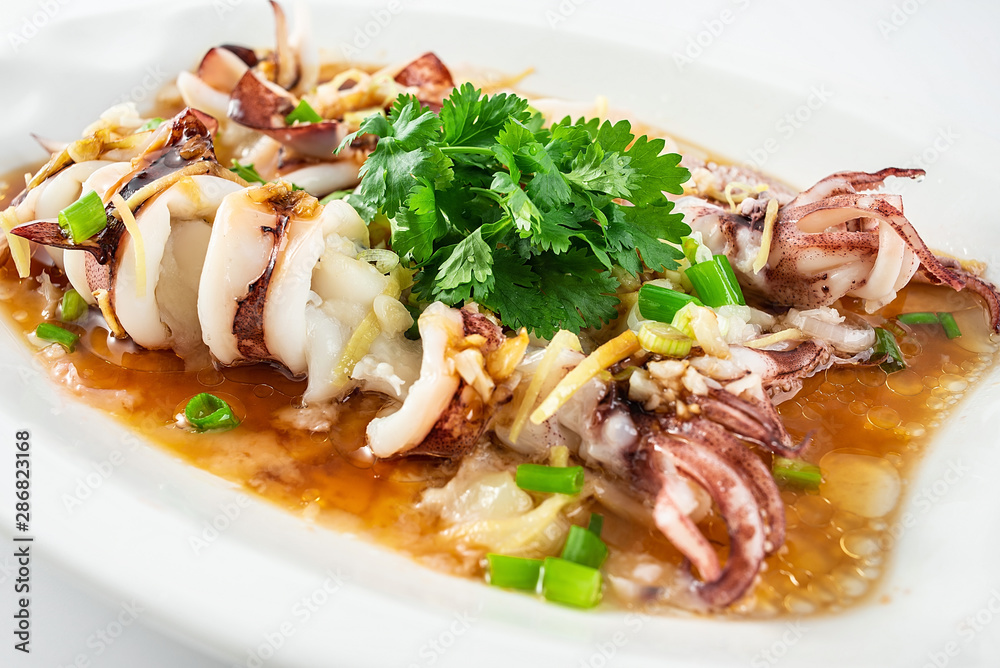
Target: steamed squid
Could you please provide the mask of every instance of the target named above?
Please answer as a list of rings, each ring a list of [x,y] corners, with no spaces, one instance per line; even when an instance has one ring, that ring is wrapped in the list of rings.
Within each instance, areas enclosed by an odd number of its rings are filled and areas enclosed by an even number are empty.
[[[373,374],[389,384],[390,394],[399,396],[414,378],[413,345],[401,336],[413,321],[399,299],[406,276],[397,266],[384,273],[361,256],[369,247],[368,229],[350,205],[338,200],[324,206],[306,192],[293,190],[290,184],[280,182],[237,191],[227,196],[219,208],[200,281],[198,307],[205,340],[214,358],[223,365],[274,361],[294,374],[309,377],[304,400],[308,403],[339,397],[354,386],[350,378],[356,364],[367,357],[362,368],[378,369]]]
[[[778,189],[773,197],[768,189],[728,207],[695,197],[683,197],[677,201],[677,210],[684,213],[686,221],[713,252],[727,255],[744,289],[775,305],[811,308],[828,306],[844,296],[861,299],[870,314],[892,301],[900,289],[916,276],[957,290],[968,288],[986,298],[994,331],[1000,331],[1000,301],[993,286],[960,269],[955,269],[928,249],[904,214],[900,196],[877,191],[889,177],[916,178],[924,175],[922,170],[888,168],[875,173],[843,172],[829,176],[791,199]]]
[[[76,201],[82,194],[94,189],[90,181],[95,172],[112,165],[128,166],[130,160],[144,151],[153,139],[153,129],[143,129],[144,119],[139,116],[133,104],[123,104],[112,107],[102,114],[100,119],[84,130],[82,138],[70,143],[57,143],[38,138],[40,144],[52,153],[49,161],[35,174],[27,179],[26,187],[0,216],[4,232],[8,233],[18,225],[39,220],[54,222],[60,211]],[[20,274],[26,275],[30,246],[27,240],[5,236],[0,241],[0,249],[10,245]],[[51,259],[62,269],[63,250],[50,245],[46,250]]]
[[[197,313],[197,285],[215,213],[224,196],[244,187],[234,174],[216,164],[210,138],[214,127],[210,118],[187,109],[159,129],[144,152],[132,163],[102,163],[80,187],[93,189],[105,204],[108,223],[94,238],[75,244],[53,220],[37,220],[23,224],[14,230],[15,235],[64,250],[65,271],[73,287],[91,304],[98,304],[115,336],[128,337],[147,349],[173,349],[182,357],[193,357],[203,350]]]

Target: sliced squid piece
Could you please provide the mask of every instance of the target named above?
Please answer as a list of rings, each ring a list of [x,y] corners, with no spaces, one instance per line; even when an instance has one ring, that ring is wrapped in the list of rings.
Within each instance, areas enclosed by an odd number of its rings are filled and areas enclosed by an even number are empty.
[[[461,379],[448,355],[451,345],[464,336],[463,318],[458,310],[449,308],[440,302],[432,303],[421,315],[418,324],[423,348],[419,379],[413,385],[406,400],[396,412],[372,420],[367,427],[368,445],[377,457],[388,457],[412,450],[422,443],[448,408],[461,383]]]
[[[135,239],[126,234],[118,250],[118,268],[111,291],[111,302],[116,318],[134,342],[148,349],[172,349],[182,358],[192,357],[203,346],[197,308],[198,286],[216,212],[225,196],[242,189],[238,184],[214,176],[202,175],[181,180],[144,205],[136,214],[136,221],[143,240],[144,260],[137,265]],[[144,270],[146,287],[143,292],[137,284],[137,270]]]
[[[360,181],[359,173],[361,165],[350,158],[338,161],[313,164],[282,173],[281,178],[289,181],[317,197],[321,197],[338,190],[354,189]]]
[[[247,62],[231,49],[224,47],[216,47],[209,50],[203,58],[196,73],[182,72],[177,76],[176,84],[186,106],[199,109],[218,119],[226,118],[230,95],[242,77],[250,67]]]
[[[119,164],[103,160],[92,160],[86,162],[71,164],[28,191],[20,202],[13,209],[20,223],[24,223],[39,220],[55,221],[60,211],[73,203],[85,192],[84,184],[93,173],[108,165]],[[46,247],[45,249],[57,266],[63,269],[63,250],[58,248]]]
[[[762,248],[764,210],[744,204],[745,216],[698,198],[686,197],[677,200],[678,209],[713,252],[727,254],[743,287],[773,304],[803,308],[827,306],[844,296],[862,298],[869,313],[885,305],[920,271],[924,279],[960,290],[968,285],[968,279],[947,266],[928,249],[904,215],[900,196],[876,192],[888,177],[919,178],[924,171],[887,168],[876,173],[844,172],[825,178],[778,209],[765,266],[757,273],[752,268]],[[986,285],[993,324],[1000,328],[1000,309],[992,307],[1000,298],[991,299],[996,289]],[[970,287],[980,293],[984,288],[978,284]]]
[[[97,301],[89,286],[89,281],[87,277],[87,268],[89,253],[81,250],[46,248],[50,253],[59,251],[63,252],[64,264],[64,271],[70,282],[88,304],[95,305]],[[102,167],[93,172],[82,185],[82,192],[95,191],[105,201],[110,200],[110,196],[114,186],[132,169],[130,163],[124,162],[115,162]]]
[[[369,245],[367,227],[351,206],[339,200],[323,206],[305,192],[293,190],[289,183],[279,182],[239,191],[226,197],[218,211],[199,288],[199,310],[204,340],[216,360],[223,365],[276,362],[296,375],[309,375],[304,401],[311,403],[338,398],[358,384],[350,381],[356,363],[369,354],[377,356],[366,363],[377,367],[381,363],[392,365],[393,348],[383,345],[400,338],[413,321],[398,300],[400,289],[398,278],[384,274],[357,256]],[[381,349],[389,360],[376,359]]]
[[[110,261],[115,269],[105,274],[96,273],[88,264],[94,257],[83,250],[66,250],[66,273],[73,287],[91,303],[96,303],[95,292],[106,289],[108,296],[108,307],[123,330],[136,344],[149,349],[172,349],[182,358],[195,359],[203,345],[197,312],[197,288],[216,210],[225,196],[242,188],[237,183],[213,176],[202,175],[182,179],[146,202],[135,214],[144,252],[137,262],[137,241],[129,234],[123,234]],[[111,165],[103,176],[110,180],[121,167]],[[139,272],[144,276],[145,288],[140,288]]]

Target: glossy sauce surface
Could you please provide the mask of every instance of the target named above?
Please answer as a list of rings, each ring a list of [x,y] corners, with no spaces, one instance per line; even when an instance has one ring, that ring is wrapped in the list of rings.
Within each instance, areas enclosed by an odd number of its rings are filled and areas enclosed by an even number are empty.
[[[72,379],[80,398],[114,415],[150,440],[193,465],[241,485],[285,509],[336,528],[367,536],[440,570],[466,576],[482,577],[482,554],[456,549],[438,536],[439,519],[415,507],[425,489],[443,485],[457,470],[457,462],[416,457],[391,461],[374,461],[364,448],[364,427],[384,404],[378,396],[354,394],[329,415],[311,418],[330,420],[328,432],[307,431],[291,424],[305,384],[264,365],[190,371],[170,352],[142,350],[112,338],[94,312],[84,324],[67,326],[83,336],[75,354],[40,350],[56,377]],[[840,453],[874,456],[898,472],[905,485],[934,431],[958,399],[992,362],[995,347],[986,334],[985,317],[972,318],[963,338],[949,341],[938,326],[907,326],[900,342],[909,368],[888,376],[877,367],[834,367],[807,380],[800,395],[778,407],[784,422],[795,439],[811,438],[804,457],[815,464]],[[840,506],[822,486],[818,491],[784,489],[788,532],[785,546],[770,559],[755,590],[735,605],[727,614],[752,617],[832,611],[865,597],[888,565],[893,539],[890,529],[899,506],[880,517],[863,517]],[[583,522],[591,509],[608,515],[603,535],[613,554],[605,569],[610,576],[626,576],[645,561],[666,572],[681,567],[681,555],[658,533],[591,504],[579,508],[571,518]],[[27,337],[39,323],[52,318],[52,304],[43,299],[37,278],[19,280],[9,260],[0,270],[0,294],[8,322]],[[206,390],[229,401],[244,424],[226,433],[195,434],[177,427],[176,418],[190,397]],[[924,285],[911,285],[881,316],[913,311],[962,311],[981,308],[973,296]],[[724,556],[727,542],[725,522],[711,513],[701,526]],[[66,281],[57,269],[34,264],[33,277],[44,271],[62,291]],[[618,598],[611,587],[607,599],[627,605],[644,605],[631,597]],[[13,194],[9,189],[0,206],[5,207]],[[647,598],[645,607],[656,608],[657,600]],[[860,311],[856,304],[843,304],[846,309]]]

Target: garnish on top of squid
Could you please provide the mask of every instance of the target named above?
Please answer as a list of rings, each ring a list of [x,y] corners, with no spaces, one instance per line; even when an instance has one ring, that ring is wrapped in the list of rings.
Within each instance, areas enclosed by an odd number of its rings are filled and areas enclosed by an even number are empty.
[[[42,297],[29,338],[77,392],[93,389],[78,368],[116,346],[140,357],[154,350],[178,363],[163,382],[189,399],[179,413],[176,395],[144,409],[168,440],[202,444],[241,473],[229,476],[279,499],[317,497],[316,485],[329,485],[329,504],[381,498],[392,518],[365,516],[371,526],[394,526],[446,568],[578,607],[592,607],[609,591],[628,605],[661,604],[697,611],[733,610],[772,590],[760,584],[789,563],[805,532],[782,501],[824,498],[854,518],[881,520],[898,504],[899,475],[889,462],[852,459],[848,476],[831,464],[829,434],[793,426],[783,409],[813,392],[821,377],[905,378],[906,365],[923,368],[922,348],[992,354],[1000,324],[1000,297],[974,265],[932,253],[904,215],[902,198],[881,190],[889,178],[920,178],[922,170],[836,173],[798,194],[754,171],[681,157],[664,138],[637,137],[629,121],[544,116],[537,104],[510,91],[492,95],[459,80],[433,53],[377,70],[321,63],[305,30],[291,37],[282,8],[271,2],[278,30],[273,50],[217,46],[177,79],[171,119],[143,118],[129,104],[113,108],[71,144],[43,143],[52,155],[2,213],[3,248],[21,279],[16,290]],[[900,312],[900,296],[916,281],[970,294],[962,308]],[[838,482],[874,481],[869,499]],[[356,499],[350,492],[352,476],[367,476]],[[854,399],[842,383],[841,404]]]

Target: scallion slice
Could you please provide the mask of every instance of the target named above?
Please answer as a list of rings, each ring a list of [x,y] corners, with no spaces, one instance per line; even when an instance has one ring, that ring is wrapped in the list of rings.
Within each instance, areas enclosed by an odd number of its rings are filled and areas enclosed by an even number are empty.
[[[543,563],[542,592],[547,600],[573,606],[584,608],[594,607],[601,600],[602,578],[600,570],[560,558],[547,557]]]
[[[727,256],[722,254],[717,254],[713,256],[713,262],[718,265],[722,272],[726,276],[728,284],[732,287],[735,293],[738,305],[746,305],[745,299],[732,266]]]
[[[77,320],[87,312],[88,306],[84,299],[76,290],[71,288],[65,292],[61,304],[61,319],[65,322],[71,322]]]
[[[879,356],[884,354],[888,356],[879,366],[887,373],[891,373],[905,369],[906,365],[902,354],[897,344],[895,337],[888,331],[882,328],[875,328],[876,338],[876,342],[874,346],[874,355]]]
[[[962,333],[952,313],[948,312],[938,312],[937,316],[948,338],[953,339],[962,336]]]
[[[650,352],[676,358],[684,358],[690,351],[694,341],[682,332],[671,325],[660,322],[643,322],[638,333],[638,339],[643,348]]]
[[[596,513],[592,513],[589,520],[588,529],[597,536],[600,537],[603,527],[604,517],[601,515]]]
[[[73,243],[80,243],[90,238],[105,228],[107,224],[107,217],[104,205],[100,197],[92,190],[81,196],[78,200],[61,211],[58,216],[58,225],[69,234]]]
[[[143,125],[138,128],[137,132],[142,132],[155,129],[159,127],[165,120],[164,118],[158,117],[147,120]]]
[[[608,547],[593,531],[573,524],[570,529],[560,557],[570,561],[597,569],[601,567],[608,554]]]
[[[819,467],[801,460],[775,457],[772,464],[772,473],[777,481],[789,485],[807,489],[817,489],[822,481],[822,475]]]
[[[287,125],[292,125],[297,122],[308,123],[317,123],[322,121],[323,119],[309,104],[305,99],[301,99],[295,109],[284,118]]]
[[[669,323],[680,309],[689,303],[703,304],[694,296],[659,286],[647,283],[642,285],[638,293],[638,309],[643,318]]]
[[[543,562],[539,559],[524,558],[490,553],[487,557],[489,568],[490,584],[499,587],[535,592],[537,588]]]
[[[935,324],[939,322],[939,319],[937,314],[930,312],[912,312],[908,313],[903,313],[897,316],[897,320],[902,323],[911,325],[918,324]]]
[[[75,346],[79,339],[79,335],[69,331],[58,325],[51,323],[40,323],[36,328],[35,335],[40,339],[57,343],[63,347],[66,351],[71,353],[75,351]]]
[[[698,250],[701,245],[697,240],[689,236],[687,236],[682,238],[682,250],[686,258],[691,265],[697,264],[697,254]]]
[[[698,296],[705,305],[715,307],[726,305],[744,305],[745,301],[728,259],[723,255],[715,255],[711,262],[703,262],[693,265],[686,270],[685,274],[693,285]]]
[[[186,406],[184,413],[186,419],[197,431],[222,430],[228,430],[234,428],[240,424],[240,420],[236,417],[231,408],[225,401],[214,395],[207,393],[202,393],[193,397]]]
[[[251,164],[243,165],[234,159],[231,164],[233,164],[229,169],[248,182],[255,182],[263,184],[267,182],[259,175],[252,163]]]
[[[569,494],[577,494],[582,490],[584,482],[584,472],[583,467],[557,467],[535,464],[522,464],[517,466],[516,475],[516,483],[518,487],[530,491]]]

